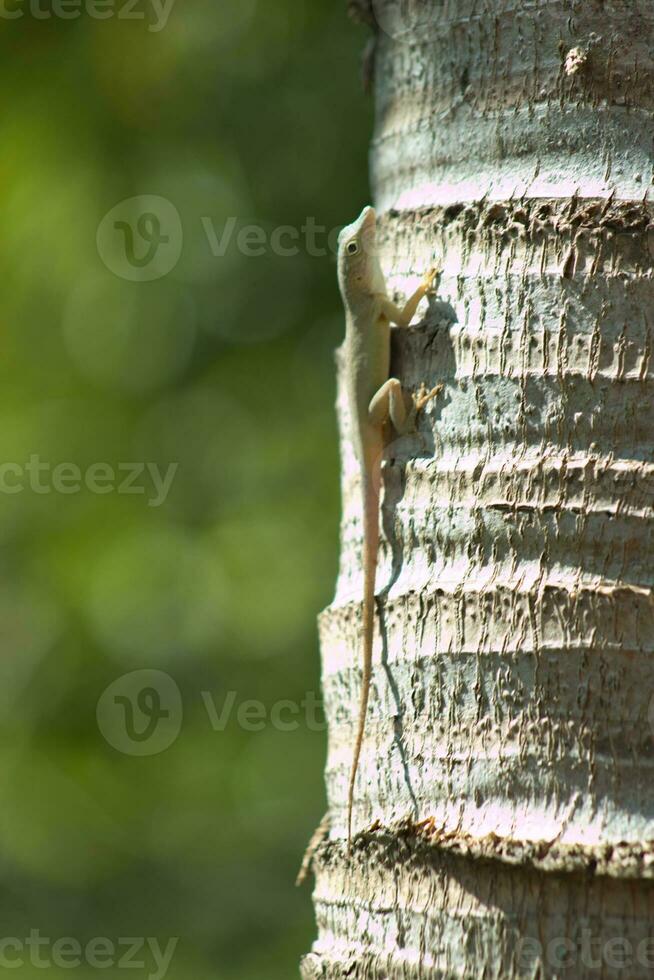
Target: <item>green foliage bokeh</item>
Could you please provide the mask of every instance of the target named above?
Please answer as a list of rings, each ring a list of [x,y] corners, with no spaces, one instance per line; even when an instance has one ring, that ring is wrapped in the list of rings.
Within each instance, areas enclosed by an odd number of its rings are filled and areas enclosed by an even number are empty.
[[[96,464],[178,464],[169,494],[158,507],[144,476],[145,493],[13,489],[17,470],[4,468],[0,496],[1,582],[0,799],[1,937],[97,937],[180,937],[167,977],[171,980],[289,980],[314,933],[310,894],[292,886],[304,845],[322,814],[325,733],[301,722],[293,732],[268,721],[257,731],[238,723],[238,706],[254,698],[269,712],[280,700],[299,704],[320,686],[315,614],[329,601],[335,576],[339,500],[332,352],[343,332],[333,255],[316,256],[301,233],[297,255],[280,254],[269,242],[281,225],[301,230],[309,219],[329,230],[352,219],[367,199],[366,158],[371,108],[359,85],[359,54],[364,38],[334,0],[176,0],[162,29],[146,0],[132,9],[144,17],[118,17],[124,0],[104,20],[91,16],[81,0],[77,17],[63,18],[53,0],[4,0],[0,34],[4,81],[2,132],[3,233],[0,237],[1,307],[0,464],[72,463],[83,473]],[[141,758],[119,752],[102,737],[95,708],[106,687],[126,673],[146,668],[167,672],[181,691],[185,717],[178,738],[165,752]],[[173,204],[181,219],[183,246],[175,268],[154,281],[129,282],[103,263],[95,240],[102,220],[121,200],[153,194]],[[243,254],[236,235],[249,224],[262,229],[267,244],[260,255]],[[220,712],[230,691],[236,707],[222,731],[213,730],[206,697]],[[223,255],[214,254],[207,228],[219,236],[231,218],[236,229]],[[47,970],[49,976],[122,976],[84,966]],[[17,977],[43,976],[27,957]],[[151,966],[130,973],[148,977]]]

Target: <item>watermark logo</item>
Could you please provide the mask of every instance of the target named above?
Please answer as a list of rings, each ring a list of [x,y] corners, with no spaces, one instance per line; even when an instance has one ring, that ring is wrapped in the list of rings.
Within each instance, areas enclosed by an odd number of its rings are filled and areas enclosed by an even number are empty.
[[[96,236],[98,253],[105,266],[118,277],[129,281],[143,282],[162,278],[175,269],[181,257],[185,238],[179,212],[173,203],[162,197],[142,195],[118,203],[102,218]],[[314,217],[308,216],[300,226],[283,225],[267,228],[259,224],[245,224],[232,214],[220,222],[209,215],[202,215],[198,224],[189,224],[187,230],[215,259],[222,259],[232,250],[247,258],[258,258],[268,254],[283,258],[294,258],[303,253],[318,259],[337,254],[340,226],[332,228],[319,224]]]
[[[56,969],[56,971],[85,967],[101,971],[109,969],[132,969],[147,970],[148,980],[164,980],[168,972],[180,937],[171,937],[164,946],[156,937],[122,937],[116,940],[105,937],[93,937],[84,944],[75,937],[66,936],[55,939],[41,935],[40,930],[32,929],[27,937],[0,937],[0,970],[18,969],[28,965],[40,970]]]
[[[585,924],[575,932],[575,936],[554,936],[545,944],[535,937],[523,936],[517,939],[516,956],[514,962],[519,965],[519,976],[561,976],[569,970],[571,977],[582,975],[615,976],[620,970],[626,970],[625,979],[644,975],[640,967],[644,967],[649,973],[654,967],[654,938],[644,935],[638,942],[623,935],[605,936],[594,935],[592,930]]]
[[[176,682],[167,674],[157,670],[143,669],[122,676],[108,686],[102,694],[97,704],[97,721],[100,732],[113,748],[128,755],[147,756],[164,752],[181,733],[183,714],[181,694]],[[327,728],[323,703],[313,690],[305,692],[301,700],[279,699],[268,705],[257,699],[241,698],[235,690],[229,690],[222,696],[206,690],[199,692],[209,726],[214,733],[223,733],[231,724],[249,733],[259,733],[269,728],[282,733],[292,733],[300,731],[324,732]]]
[[[154,195],[141,195],[119,202],[105,215],[98,228],[96,239],[98,254],[108,269],[118,277],[133,282],[147,282],[163,278],[175,268],[181,257],[183,245],[183,229],[179,213],[173,204],[163,197]]]
[[[125,462],[115,466],[101,462],[93,463],[83,470],[73,462],[60,462],[54,465],[41,459],[40,454],[31,454],[28,460],[22,464],[15,461],[0,461],[0,494],[14,495],[27,490],[38,495],[60,494],[65,495],[79,494],[83,488],[96,495],[115,493],[119,495],[147,495],[147,506],[157,508],[165,503],[178,469],[179,463],[171,463],[165,471],[157,463]]]
[[[96,21],[113,19],[146,22],[148,32],[157,33],[164,29],[168,22],[175,0],[145,0],[145,4],[139,0],[0,0],[0,18],[6,20],[18,20],[28,16],[37,21],[46,21],[54,18],[64,20],[76,20],[84,15]]]
[[[118,751],[124,754],[143,757],[162,753],[175,742],[181,730],[183,717],[182,699],[177,683],[167,674],[159,670],[143,669],[123,675],[107,687],[98,701],[96,712],[98,727],[106,741]]]

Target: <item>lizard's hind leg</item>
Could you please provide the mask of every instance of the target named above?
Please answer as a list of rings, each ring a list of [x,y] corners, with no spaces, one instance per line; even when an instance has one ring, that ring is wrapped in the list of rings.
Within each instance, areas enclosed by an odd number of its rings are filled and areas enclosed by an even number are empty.
[[[428,392],[423,384],[417,395],[412,395],[412,408],[407,412],[405,394],[400,381],[396,378],[389,378],[373,397],[369,406],[369,421],[375,426],[380,426],[390,419],[396,432],[400,435],[408,434],[415,430],[416,416],[428,402],[439,394],[443,388],[442,384],[438,385]]]
[[[407,413],[404,393],[400,381],[396,378],[389,378],[381,387],[373,397],[370,403],[368,413],[370,423],[376,427],[384,425],[390,419],[397,433],[404,434],[407,430],[409,412]]]

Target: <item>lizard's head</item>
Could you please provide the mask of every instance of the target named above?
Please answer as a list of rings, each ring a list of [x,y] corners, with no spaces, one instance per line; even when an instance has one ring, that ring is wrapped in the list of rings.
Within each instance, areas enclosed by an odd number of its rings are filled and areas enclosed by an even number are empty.
[[[384,282],[377,254],[376,229],[376,216],[374,208],[367,206],[353,223],[343,228],[338,237],[338,275],[341,292],[346,303],[351,302],[361,295],[367,295],[384,289]]]

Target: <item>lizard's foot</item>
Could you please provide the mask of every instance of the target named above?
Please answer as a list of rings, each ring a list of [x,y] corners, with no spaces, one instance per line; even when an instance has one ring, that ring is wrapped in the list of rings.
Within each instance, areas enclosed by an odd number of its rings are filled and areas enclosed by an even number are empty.
[[[437,385],[428,392],[423,382],[417,394],[413,394],[414,410],[416,415],[420,412],[429,401],[436,397],[442,392],[444,385],[441,383]]]
[[[430,268],[423,278],[422,286],[426,295],[435,295],[442,271],[439,265],[435,265]]]

